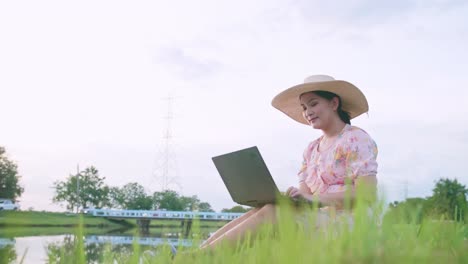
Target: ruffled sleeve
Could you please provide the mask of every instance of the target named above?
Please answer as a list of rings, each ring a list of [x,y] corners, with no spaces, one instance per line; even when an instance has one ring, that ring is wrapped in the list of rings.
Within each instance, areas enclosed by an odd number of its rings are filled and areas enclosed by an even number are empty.
[[[318,141],[319,140],[314,140],[314,141],[310,143],[303,153],[303,159],[302,163],[301,168],[297,175],[298,175],[299,184],[305,182],[306,178],[308,177],[307,170],[308,165],[311,157],[311,154]]]
[[[376,159],[377,159],[378,149],[376,144],[372,138],[364,131],[360,129],[355,129],[349,136],[346,149],[346,177],[350,177],[353,181],[358,177],[369,176],[373,176],[377,174],[377,169],[378,165]]]
[[[298,175],[299,184],[304,182],[307,176],[306,170],[307,168],[307,162],[305,158],[304,158],[302,163],[301,168],[297,175]]]

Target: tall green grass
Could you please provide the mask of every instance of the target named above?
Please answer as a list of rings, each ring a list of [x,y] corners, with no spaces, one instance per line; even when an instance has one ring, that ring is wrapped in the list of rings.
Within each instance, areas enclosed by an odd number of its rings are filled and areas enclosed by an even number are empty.
[[[278,225],[264,224],[259,231],[234,244],[226,242],[213,250],[199,250],[198,246],[203,239],[200,232],[199,222],[194,223],[190,237],[194,239],[192,248],[179,247],[177,255],[173,256],[168,245],[153,247],[141,246],[135,243],[130,247],[103,246],[98,256],[92,257],[83,244],[82,227],[78,230],[71,250],[57,249],[55,254],[50,254],[49,263],[216,263],[415,263],[468,263],[467,227],[464,222],[448,221],[441,219],[419,219],[413,223],[409,223],[399,218],[399,214],[384,213],[383,203],[376,203],[371,207],[365,202],[357,202],[353,210],[353,224],[344,218],[331,221],[326,227],[316,228],[316,222],[319,213],[317,207],[305,207],[300,209],[287,202],[282,202],[277,209]],[[58,250],[60,258],[54,258]],[[302,217],[297,217],[299,210]]]
[[[358,203],[353,211],[353,223],[349,222],[346,218],[332,222],[325,227],[317,228],[315,224],[319,213],[316,208],[302,208],[307,219],[298,219],[296,207],[283,203],[278,210],[279,225],[266,225],[256,234],[235,245],[226,243],[218,248],[208,252],[202,252],[196,249],[190,254],[181,254],[176,256],[173,263],[414,263],[468,263],[468,244],[466,238],[467,227],[464,223],[451,221],[426,219],[419,224],[413,223],[404,223],[399,219],[387,214],[384,218],[382,203],[370,207],[365,203]]]

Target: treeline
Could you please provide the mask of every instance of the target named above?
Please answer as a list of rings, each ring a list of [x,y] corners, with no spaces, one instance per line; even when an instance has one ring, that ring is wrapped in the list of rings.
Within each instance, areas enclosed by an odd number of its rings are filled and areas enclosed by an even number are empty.
[[[105,177],[100,177],[98,170],[92,166],[83,170],[76,174],[69,175],[64,181],[57,181],[53,183],[54,192],[53,201],[55,203],[65,204],[66,208],[71,211],[78,211],[81,209],[93,207],[98,208],[132,209],[139,210],[153,210],[162,209],[178,211],[195,211],[212,212],[213,210],[211,206],[208,202],[202,201],[195,195],[191,196],[183,196],[172,190],[168,190],[160,192],[147,193],[142,185],[136,182],[130,182],[121,187],[109,186],[105,183]],[[5,148],[0,145],[0,199],[9,199],[16,201],[20,198],[24,190],[20,183],[21,176],[18,173],[18,165],[8,157]],[[245,212],[251,209],[240,206],[233,206],[235,207],[222,209],[223,212]]]
[[[8,158],[6,151],[4,147],[0,146],[0,198],[9,199],[16,201],[21,195],[24,192],[24,188],[19,183],[21,177],[18,173],[18,168],[17,164]]]
[[[94,167],[89,167],[74,175],[70,175],[66,180],[55,182],[53,186],[55,190],[53,202],[58,203],[65,204],[67,209],[73,211],[78,211],[85,208],[109,208],[139,210],[154,210],[163,209],[177,211],[195,211],[212,212],[214,211],[209,203],[200,200],[196,195],[190,196],[183,196],[172,190],[167,190],[159,192],[147,193],[144,187],[140,184],[136,182],[128,183],[121,187],[112,187],[105,184],[105,177],[100,177],[98,170]],[[240,210],[234,206],[233,210]],[[226,211],[232,209],[222,209]]]
[[[401,202],[395,201],[389,205],[390,209],[386,216],[390,218],[397,219],[401,222],[412,223],[421,223],[423,219],[444,220],[465,221],[468,216],[468,200],[467,202],[468,189],[455,179],[450,179],[445,178],[437,180],[431,196],[424,198],[409,198]]]
[[[139,209],[143,210],[160,209],[183,211],[213,211],[210,204],[201,200],[196,196],[183,196],[174,191],[170,190],[148,194],[143,186],[135,182],[128,183],[121,187],[111,187],[105,184],[105,177],[100,177],[98,171],[95,167],[90,167],[74,175],[70,175],[65,181],[58,181],[53,184],[55,190],[53,202],[65,204],[67,209],[73,211],[89,207],[102,208],[107,207],[125,209]],[[468,203],[467,199],[468,189],[455,179],[442,178],[436,182],[431,196],[423,198],[409,198],[404,201],[396,201],[391,203],[385,217],[392,217],[408,223],[419,223],[424,219],[466,220],[468,216]],[[5,198],[13,200],[17,200],[25,190],[19,183],[21,177],[18,173],[18,165],[9,159],[4,148],[0,146],[0,198]],[[223,212],[245,212],[251,209],[240,206],[235,206],[229,209],[222,209]]]

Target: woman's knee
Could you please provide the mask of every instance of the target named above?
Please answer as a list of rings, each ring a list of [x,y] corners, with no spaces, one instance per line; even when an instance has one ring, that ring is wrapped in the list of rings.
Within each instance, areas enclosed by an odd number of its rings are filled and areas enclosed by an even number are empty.
[[[276,206],[273,204],[267,204],[263,206],[259,211],[260,214],[263,215],[274,215],[276,211]]]

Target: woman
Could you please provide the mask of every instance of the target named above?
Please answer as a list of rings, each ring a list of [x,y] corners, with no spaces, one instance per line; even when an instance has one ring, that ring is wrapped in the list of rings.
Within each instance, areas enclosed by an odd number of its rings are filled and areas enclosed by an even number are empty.
[[[342,210],[346,198],[354,199],[356,187],[364,186],[369,193],[375,194],[377,181],[376,177],[377,169],[377,146],[370,136],[361,129],[350,125],[350,120],[368,111],[368,104],[364,95],[359,89],[349,82],[336,80],[329,76],[323,75],[316,75],[307,77],[304,83],[290,88],[277,95],[272,101],[272,105],[296,121],[322,131],[323,135],[310,143],[304,152],[304,160],[299,175],[299,187],[289,187],[285,194],[291,197],[317,201],[321,204],[337,210]],[[242,216],[230,222],[214,233],[201,247],[206,248],[213,248],[223,241],[235,241],[241,238],[248,232],[254,232],[260,225],[268,222],[275,223],[276,219],[275,205],[269,204],[259,208],[255,208]],[[327,214],[326,210],[321,209],[321,214]],[[348,193],[347,186],[351,187]]]

